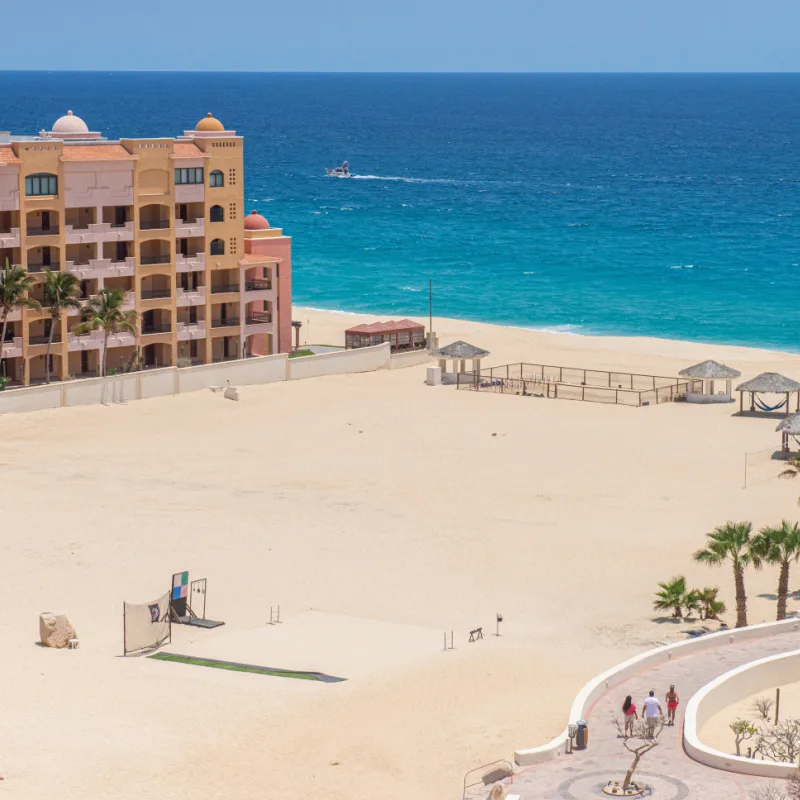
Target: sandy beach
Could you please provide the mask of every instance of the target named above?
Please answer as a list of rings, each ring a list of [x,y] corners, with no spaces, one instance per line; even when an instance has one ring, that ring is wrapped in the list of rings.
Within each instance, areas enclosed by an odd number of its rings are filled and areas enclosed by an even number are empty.
[[[3,506],[0,548],[5,700],[0,722],[0,789],[7,798],[212,798],[368,798],[438,800],[460,798],[462,775],[470,768],[540,744],[561,731],[574,693],[594,674],[654,644],[682,638],[702,623],[657,621],[651,606],[656,583],[684,573],[693,586],[719,585],[733,625],[733,585],[728,569],[705,569],[690,560],[707,531],[729,519],[750,519],[756,527],[796,516],[800,485],[780,480],[767,452],[778,447],[777,419],[732,417],[735,407],[667,404],[645,408],[491,395],[424,386],[425,366],[244,388],[237,404],[207,392],[101,407],[79,407],[0,417]],[[651,339],[568,336],[440,319],[433,324],[442,345],[460,338],[491,351],[486,366],[522,361],[673,376],[682,368],[711,357],[742,370],[742,381],[768,370],[800,379],[800,355]],[[152,601],[168,588],[171,574],[185,569],[208,580],[208,616],[227,623],[212,632],[174,626],[172,652],[333,674],[348,680],[331,684],[228,672],[140,658],[122,658],[122,603]],[[303,324],[300,343],[343,344],[344,328],[375,317],[294,309]],[[36,647],[38,612],[67,612],[82,642],[75,652]],[[747,574],[751,623],[774,618],[775,570]],[[743,490],[744,452],[758,453]],[[269,627],[269,610],[280,603],[282,623]],[[468,631],[480,625],[487,637],[470,645]],[[455,650],[443,652],[443,633],[453,630]],[[500,638],[491,636],[497,611],[504,616]]]

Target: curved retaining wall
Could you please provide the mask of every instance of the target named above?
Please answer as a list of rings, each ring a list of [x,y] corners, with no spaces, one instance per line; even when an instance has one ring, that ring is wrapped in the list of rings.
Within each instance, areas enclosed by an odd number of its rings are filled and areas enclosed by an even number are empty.
[[[800,626],[798,619],[793,618],[778,622],[770,622],[738,629],[726,630],[654,649],[634,657],[593,678],[585,684],[573,702],[569,717],[569,723],[574,724],[585,718],[594,702],[607,692],[641,671],[666,662],[671,659],[694,654],[727,643],[737,642],[797,630]],[[526,766],[553,759],[564,753],[567,734],[566,728],[562,734],[541,747],[514,751],[514,761],[520,766]]]
[[[796,682],[800,673],[800,649],[789,653],[768,657],[745,664],[724,674],[705,686],[693,696],[687,705],[684,724],[683,741],[686,752],[697,761],[711,767],[737,773],[773,778],[785,778],[798,768],[795,764],[770,762],[734,756],[707,746],[699,738],[699,731],[713,716],[732,704],[746,697],[774,687]]]

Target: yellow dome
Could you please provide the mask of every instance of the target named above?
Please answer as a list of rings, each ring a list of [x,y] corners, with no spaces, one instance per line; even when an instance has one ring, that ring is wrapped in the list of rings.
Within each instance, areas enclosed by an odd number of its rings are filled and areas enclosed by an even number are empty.
[[[200,120],[197,124],[195,130],[200,131],[224,131],[225,129],[223,125],[220,121],[213,117],[211,113],[209,112],[206,117]]]

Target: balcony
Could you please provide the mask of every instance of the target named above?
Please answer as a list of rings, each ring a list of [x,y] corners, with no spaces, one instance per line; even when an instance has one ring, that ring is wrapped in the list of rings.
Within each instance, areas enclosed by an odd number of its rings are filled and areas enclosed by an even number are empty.
[[[30,237],[39,236],[51,236],[58,235],[59,229],[57,225],[52,225],[46,228],[42,227],[35,227],[29,226],[26,230],[26,235]]]
[[[220,363],[232,361],[241,359],[240,355],[231,355],[227,356],[216,357],[212,359],[212,363]]]
[[[246,325],[258,325],[272,322],[272,314],[268,312],[249,312],[246,317]]]
[[[211,287],[211,294],[239,293],[239,284],[220,284]]]
[[[68,333],[67,339],[68,345],[69,352],[89,350],[101,349],[103,344],[104,335],[104,331],[94,331],[84,334]]]
[[[227,318],[225,319],[218,319],[212,320],[211,325],[212,328],[239,327],[240,323],[240,318]]]
[[[202,286],[192,290],[179,288],[176,290],[177,306],[191,306],[204,304],[206,300],[206,287]]]
[[[20,228],[12,228],[7,231],[0,231],[0,248],[11,248],[20,246]]]
[[[83,279],[131,276],[135,271],[135,260],[132,256],[119,261],[108,259],[90,259],[87,264],[78,264],[74,262],[65,262],[66,269]]]
[[[139,227],[140,231],[161,230],[169,229],[170,225],[170,219],[161,219],[159,220],[140,220],[140,224]]]
[[[204,321],[199,321],[195,323],[191,323],[177,322],[177,329],[178,339],[182,341],[201,339],[205,338],[206,334],[206,325]]]
[[[14,337],[9,339],[7,338],[2,349],[2,356],[4,359],[9,358],[21,357],[23,354],[23,344],[22,337]]]
[[[177,272],[188,272],[201,271],[205,269],[205,253],[199,253],[190,256],[186,256],[178,254],[176,257],[176,266]]]
[[[170,333],[172,328],[170,323],[154,323],[146,324],[142,323],[142,335],[152,335]]]
[[[41,335],[37,336],[29,336],[29,346],[43,345],[47,345],[49,341],[49,335]],[[52,344],[61,344],[61,337],[59,333],[55,333],[53,337]]]
[[[245,282],[245,291],[249,292],[254,291],[263,291],[272,289],[272,283],[270,280],[262,279],[252,279]]]
[[[93,223],[83,227],[68,225],[64,226],[65,235],[67,244],[77,244],[87,242],[106,242],[131,241],[134,237],[134,229],[133,222],[129,221],[121,225],[110,223]]]
[[[176,238],[203,237],[205,234],[205,220],[201,218],[192,220],[176,220],[175,232]]]
[[[142,300],[167,299],[171,299],[171,293],[169,287],[164,288],[160,288],[141,290],[140,295]]]
[[[57,261],[53,261],[48,264],[39,263],[35,264],[28,263],[27,267],[27,271],[32,274],[43,273],[46,267],[55,272],[60,271],[60,263]]]
[[[152,265],[169,264],[171,260],[171,255],[168,253],[155,254],[157,255],[142,256],[139,262],[143,265]]]

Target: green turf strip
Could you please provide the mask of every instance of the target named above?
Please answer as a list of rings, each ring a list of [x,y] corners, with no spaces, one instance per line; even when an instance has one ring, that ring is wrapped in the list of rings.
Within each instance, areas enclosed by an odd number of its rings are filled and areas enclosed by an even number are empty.
[[[157,660],[180,663],[233,671],[260,674],[278,677],[327,682],[337,682],[343,680],[318,673],[284,670],[217,660],[167,653],[157,653],[148,657]]]

